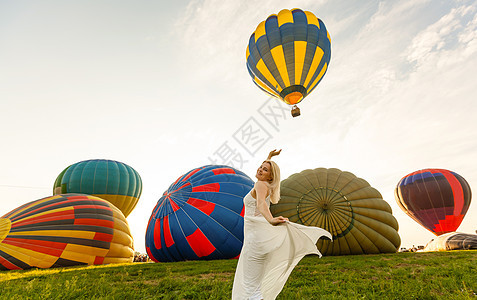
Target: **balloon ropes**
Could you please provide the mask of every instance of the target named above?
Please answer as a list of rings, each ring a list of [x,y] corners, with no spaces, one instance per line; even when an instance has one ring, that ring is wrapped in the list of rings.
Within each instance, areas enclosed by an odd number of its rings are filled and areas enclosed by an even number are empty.
[[[88,160],[76,163],[68,167],[59,174],[54,184],[53,190],[53,194],[78,193],[93,195],[106,200],[113,204],[121,210],[126,217],[130,214],[135,207],[140,197],[142,190],[142,180],[138,173],[131,167],[123,163],[111,160],[97,159],[92,160]]]
[[[471,190],[469,185],[465,179],[457,173],[443,169],[424,169],[409,174],[402,178],[397,185],[395,192],[395,199],[402,210],[409,216],[424,227],[436,235],[440,235],[448,232],[452,232],[456,231],[463,219],[470,205],[471,199]]]
[[[165,262],[189,260],[204,260],[236,258],[240,253],[243,241],[243,216],[244,212],[243,197],[253,188],[253,181],[245,174],[231,167],[216,165],[208,165],[191,170],[177,179],[164,193],[153,210],[147,227],[145,240],[147,253],[152,260],[158,262]]]
[[[48,197],[27,203],[17,208],[0,218],[0,270],[61,267],[76,265],[91,265],[133,262],[133,241],[128,224],[122,212],[109,202],[93,196],[76,194],[66,194]]]
[[[295,106],[315,89],[327,71],[331,56],[331,45],[330,36],[323,22],[310,12],[297,9],[288,10],[284,9],[277,14],[273,14],[259,24],[251,36],[246,51],[247,69],[254,82],[260,89],[290,105],[295,105],[291,113],[294,117],[300,114],[299,109]]]
[[[312,170],[305,170],[291,176],[281,182],[281,200],[275,205],[270,206],[273,216],[282,215],[294,222],[309,226],[316,226],[324,229],[331,233],[333,240],[319,240],[317,244],[318,249],[325,255],[338,255],[388,253],[396,252],[401,242],[398,233],[398,224],[388,203],[384,201],[380,193],[369,185],[365,180],[357,177],[349,172],[344,172],[338,169],[317,168]]]

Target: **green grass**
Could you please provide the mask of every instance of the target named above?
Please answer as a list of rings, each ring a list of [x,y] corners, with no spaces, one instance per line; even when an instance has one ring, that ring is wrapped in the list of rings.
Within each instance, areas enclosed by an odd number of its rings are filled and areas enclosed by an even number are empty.
[[[294,270],[278,299],[477,299],[477,250],[428,253],[404,253],[373,255],[326,257],[320,259],[315,256],[305,257]],[[118,265],[78,267],[50,269],[37,269],[22,271],[0,271],[0,299],[171,299],[230,299],[236,260],[223,260],[221,261],[196,261],[173,263],[135,263]]]

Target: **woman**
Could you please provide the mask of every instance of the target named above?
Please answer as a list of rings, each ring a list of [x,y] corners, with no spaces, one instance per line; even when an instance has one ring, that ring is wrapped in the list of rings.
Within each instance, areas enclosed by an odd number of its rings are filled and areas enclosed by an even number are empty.
[[[331,234],[323,229],[315,227],[309,227],[290,222],[283,216],[273,217],[269,209],[270,202],[274,204],[278,203],[280,196],[280,171],[278,165],[270,159],[274,156],[279,155],[281,151],[273,150],[258,169],[256,175],[257,181],[252,189],[244,198],[245,211],[244,218],[244,238],[243,247],[238,262],[233,285],[232,298],[237,300],[248,299],[275,299],[282,289],[294,267],[306,254],[318,254],[321,258],[321,254],[316,247],[317,240],[322,236],[326,236],[331,239]]]

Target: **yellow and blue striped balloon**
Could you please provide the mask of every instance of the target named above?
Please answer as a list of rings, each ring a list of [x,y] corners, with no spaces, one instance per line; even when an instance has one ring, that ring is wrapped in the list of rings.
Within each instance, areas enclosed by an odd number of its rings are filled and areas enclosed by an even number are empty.
[[[260,89],[290,105],[296,104],[313,91],[326,73],[331,58],[331,45],[330,36],[323,22],[310,12],[297,9],[289,10],[285,9],[276,14],[271,15],[264,21],[260,23],[250,38],[246,53],[248,70],[254,82]]]

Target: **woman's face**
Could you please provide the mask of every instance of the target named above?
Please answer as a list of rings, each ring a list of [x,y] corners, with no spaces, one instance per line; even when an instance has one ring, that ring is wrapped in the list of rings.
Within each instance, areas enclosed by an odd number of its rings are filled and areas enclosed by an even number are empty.
[[[271,167],[270,163],[266,162],[264,162],[258,169],[256,174],[256,178],[260,181],[265,181],[269,182],[272,178],[271,171]]]

